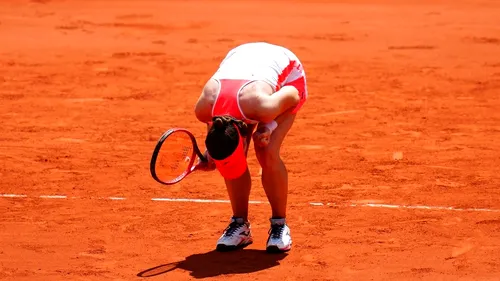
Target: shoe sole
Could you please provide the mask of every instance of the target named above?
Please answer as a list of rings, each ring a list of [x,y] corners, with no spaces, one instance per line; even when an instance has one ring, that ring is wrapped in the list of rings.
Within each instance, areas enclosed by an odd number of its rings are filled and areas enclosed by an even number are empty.
[[[227,252],[242,249],[252,244],[254,242],[252,241],[249,242],[235,246],[231,245],[218,244],[216,247],[216,250],[220,252]]]
[[[291,246],[288,246],[290,247],[283,249],[278,248],[280,247],[274,246],[270,246],[266,248],[266,252],[271,253],[282,253],[287,252],[291,250]]]

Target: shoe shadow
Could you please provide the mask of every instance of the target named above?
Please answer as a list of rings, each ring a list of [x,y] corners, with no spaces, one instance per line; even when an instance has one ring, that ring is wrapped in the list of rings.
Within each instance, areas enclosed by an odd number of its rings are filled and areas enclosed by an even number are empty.
[[[285,258],[287,254],[285,253],[270,254],[263,250],[248,249],[229,252],[221,252],[213,251],[205,253],[192,255],[185,258],[185,260],[157,266],[143,271],[137,274],[138,277],[151,277],[167,273],[179,268],[190,272],[191,277],[199,279],[228,274],[243,274],[255,272],[270,268],[279,265],[279,261]]]

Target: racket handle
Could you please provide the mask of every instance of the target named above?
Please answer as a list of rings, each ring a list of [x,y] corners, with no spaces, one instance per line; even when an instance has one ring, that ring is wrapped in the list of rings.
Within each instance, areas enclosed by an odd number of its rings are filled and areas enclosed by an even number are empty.
[[[205,153],[209,154],[206,152],[203,154],[199,155],[199,158],[201,162],[208,162],[208,160],[206,156],[205,157]]]

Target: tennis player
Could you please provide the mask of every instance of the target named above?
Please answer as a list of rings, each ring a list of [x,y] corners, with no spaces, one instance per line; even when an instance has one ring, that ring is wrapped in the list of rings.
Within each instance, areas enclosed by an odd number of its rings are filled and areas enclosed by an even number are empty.
[[[225,251],[245,247],[253,242],[248,214],[249,197],[251,186],[251,178],[247,164],[248,149],[252,138],[258,161],[262,169],[262,184],[272,209],[269,235],[266,248],[268,252],[283,252],[291,249],[292,239],[286,219],[288,184],[287,170],[280,156],[280,149],[285,138],[293,124],[297,113],[307,99],[306,79],[302,64],[294,53],[284,47],[263,42],[253,42],[238,46],[228,52],[215,73],[204,87],[195,107],[195,114],[198,120],[207,124],[208,131],[205,141],[207,150],[205,154],[209,160],[203,168],[207,170],[217,169],[224,178],[233,212],[229,225],[217,241],[216,250]]]

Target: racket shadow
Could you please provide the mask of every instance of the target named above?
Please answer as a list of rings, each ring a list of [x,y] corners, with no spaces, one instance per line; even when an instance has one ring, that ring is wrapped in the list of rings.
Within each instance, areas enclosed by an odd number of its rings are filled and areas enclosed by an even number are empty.
[[[270,254],[263,250],[249,249],[230,252],[222,252],[212,251],[205,253],[192,255],[185,258],[185,260],[157,266],[143,271],[137,274],[138,277],[151,277],[167,273],[176,269],[180,269],[189,271],[191,276],[197,279],[209,278],[227,274],[243,274],[255,272],[271,268],[279,265],[279,261],[286,257],[287,253]]]

